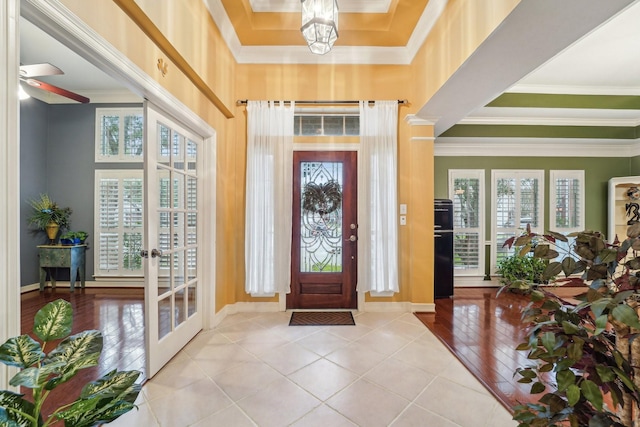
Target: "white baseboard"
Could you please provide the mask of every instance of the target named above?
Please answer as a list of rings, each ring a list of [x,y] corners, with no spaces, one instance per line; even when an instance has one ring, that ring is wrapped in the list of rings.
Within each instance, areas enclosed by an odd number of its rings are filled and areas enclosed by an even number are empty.
[[[501,285],[498,277],[492,277],[491,280],[484,280],[484,277],[476,276],[454,276],[454,288],[477,287],[500,287]]]
[[[109,281],[85,281],[85,288],[144,288],[144,283],[137,281],[132,282],[120,281],[111,282]],[[23,293],[39,290],[40,286],[38,282],[33,284],[27,285],[20,287],[20,292]],[[70,288],[70,281],[56,281],[56,288]],[[81,288],[80,282],[76,280],[75,287],[77,289]],[[50,282],[46,282],[45,288],[51,288]]]

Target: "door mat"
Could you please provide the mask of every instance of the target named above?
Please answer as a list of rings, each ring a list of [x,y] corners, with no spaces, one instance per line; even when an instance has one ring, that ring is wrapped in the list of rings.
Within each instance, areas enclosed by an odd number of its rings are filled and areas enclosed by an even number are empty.
[[[289,326],[322,326],[345,325],[356,325],[352,313],[349,311],[340,311],[336,312],[322,311],[320,312],[293,312],[290,321]]]

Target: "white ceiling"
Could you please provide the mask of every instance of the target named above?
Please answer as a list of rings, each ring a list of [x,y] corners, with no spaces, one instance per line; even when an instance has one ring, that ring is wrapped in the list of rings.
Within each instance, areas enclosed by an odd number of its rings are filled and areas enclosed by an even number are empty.
[[[392,0],[348,0],[339,2],[339,12],[362,13],[384,13],[388,11]],[[300,11],[300,0],[249,0],[253,11],[258,12],[296,12]]]

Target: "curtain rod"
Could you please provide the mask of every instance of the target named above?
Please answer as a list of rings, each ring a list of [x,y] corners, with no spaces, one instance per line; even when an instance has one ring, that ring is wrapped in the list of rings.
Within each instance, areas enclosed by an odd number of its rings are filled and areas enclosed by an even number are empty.
[[[336,100],[332,101],[326,100],[306,101],[302,100],[293,101],[298,105],[307,105],[311,104],[324,105],[348,105],[353,104],[358,105],[360,101],[352,100]],[[246,100],[237,100],[235,105],[246,105],[249,101],[245,99]],[[407,105],[409,101],[405,99],[403,100],[397,100],[398,104],[403,105]],[[283,101],[286,103],[292,101]],[[371,103],[375,101],[367,101]]]

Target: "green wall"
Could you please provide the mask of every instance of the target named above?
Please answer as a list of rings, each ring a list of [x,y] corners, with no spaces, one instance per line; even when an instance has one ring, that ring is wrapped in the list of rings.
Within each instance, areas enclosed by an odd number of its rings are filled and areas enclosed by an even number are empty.
[[[635,175],[640,173],[640,158],[604,158],[582,157],[575,158],[563,157],[554,158],[548,157],[461,157],[435,156],[435,198],[448,198],[448,169],[485,169],[485,202],[486,218],[491,218],[491,169],[545,169],[545,189],[548,190],[549,176],[549,170],[568,170],[581,169],[585,170],[585,202],[586,206],[585,217],[586,229],[598,230],[607,233],[607,220],[608,180],[613,177]],[[549,225],[549,195],[546,190],[544,202],[545,206],[544,210],[545,224]],[[486,236],[490,236],[490,223],[486,221]]]

